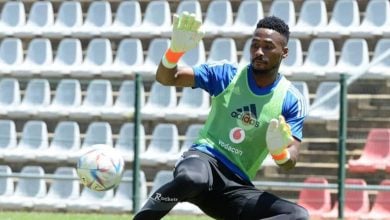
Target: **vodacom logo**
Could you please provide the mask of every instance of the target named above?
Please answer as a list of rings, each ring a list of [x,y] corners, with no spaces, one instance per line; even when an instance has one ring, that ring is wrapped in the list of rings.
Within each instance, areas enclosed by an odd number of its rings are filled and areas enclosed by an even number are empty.
[[[245,132],[242,128],[238,127],[234,127],[236,128],[231,129],[229,135],[230,140],[234,143],[237,144],[242,142],[245,138]]]

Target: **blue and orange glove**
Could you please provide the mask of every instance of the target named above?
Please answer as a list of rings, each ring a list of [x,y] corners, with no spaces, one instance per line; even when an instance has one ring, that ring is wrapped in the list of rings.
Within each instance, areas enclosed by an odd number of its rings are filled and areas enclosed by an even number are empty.
[[[286,162],[290,159],[290,154],[287,148],[293,141],[294,139],[292,136],[290,126],[286,122],[283,116],[279,116],[279,118],[271,120],[267,129],[266,135],[266,139],[267,147],[272,157],[277,164],[282,164]]]
[[[171,44],[169,49],[165,53],[162,59],[162,64],[167,68],[175,68],[179,60],[184,54],[186,52],[196,47],[197,45],[203,37],[205,33],[201,29],[202,22],[196,18],[195,14],[190,14],[187,12],[183,12],[180,16],[174,13],[173,20],[173,29],[171,37]]]

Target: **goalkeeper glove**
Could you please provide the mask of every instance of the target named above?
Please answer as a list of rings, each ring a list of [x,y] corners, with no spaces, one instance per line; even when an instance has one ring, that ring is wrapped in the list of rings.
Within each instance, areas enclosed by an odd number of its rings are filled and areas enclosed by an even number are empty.
[[[289,125],[285,121],[284,117],[280,115],[278,120],[276,119],[272,119],[269,124],[266,134],[266,139],[267,147],[272,157],[277,164],[282,164],[290,159],[290,154],[287,148],[294,140],[291,134],[291,130]]]
[[[201,25],[201,21],[197,20],[194,14],[190,14],[187,12],[183,12],[180,16],[174,13],[173,20],[173,29],[171,37],[171,44],[169,49],[165,53],[162,59],[162,64],[167,68],[174,68],[179,60],[184,54],[186,52],[196,47],[196,46],[203,37],[204,36],[204,32],[200,30]]]

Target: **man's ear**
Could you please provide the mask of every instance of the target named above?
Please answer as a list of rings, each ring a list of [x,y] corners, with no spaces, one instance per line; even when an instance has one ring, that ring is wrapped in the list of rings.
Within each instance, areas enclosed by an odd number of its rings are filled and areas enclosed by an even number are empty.
[[[282,58],[284,59],[285,58],[288,56],[288,47],[284,47],[283,50]]]

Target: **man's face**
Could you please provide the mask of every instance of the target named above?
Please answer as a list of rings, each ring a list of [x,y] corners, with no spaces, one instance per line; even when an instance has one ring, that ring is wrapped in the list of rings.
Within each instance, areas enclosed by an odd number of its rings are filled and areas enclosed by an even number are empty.
[[[262,28],[258,28],[255,32],[252,41],[250,49],[250,53],[251,63],[255,74],[267,74],[278,68],[283,58],[287,57],[288,50],[286,46],[286,40],[284,36],[277,32],[271,29]]]

